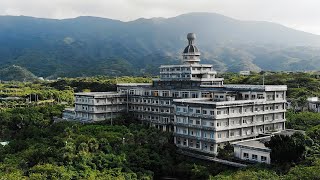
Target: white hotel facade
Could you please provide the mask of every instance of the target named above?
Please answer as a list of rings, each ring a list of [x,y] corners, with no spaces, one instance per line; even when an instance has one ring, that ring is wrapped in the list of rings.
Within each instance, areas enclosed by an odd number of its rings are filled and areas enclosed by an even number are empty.
[[[160,68],[160,79],[154,79],[152,83],[130,83],[117,85],[117,92],[81,93],[75,93],[75,119],[83,121],[97,121],[115,117],[123,112],[129,112],[142,121],[145,122],[165,131],[173,131],[174,135],[174,143],[179,147],[185,149],[190,149],[210,154],[217,154],[218,147],[228,142],[232,142],[256,137],[262,134],[274,131],[280,131],[285,129],[286,95],[287,85],[227,85],[223,83],[223,79],[216,77],[217,72],[213,70],[212,65],[200,64],[200,53],[198,49],[194,44],[195,36],[193,33],[189,33],[187,37],[189,43],[182,53],[184,63],[180,65],[162,65]]]

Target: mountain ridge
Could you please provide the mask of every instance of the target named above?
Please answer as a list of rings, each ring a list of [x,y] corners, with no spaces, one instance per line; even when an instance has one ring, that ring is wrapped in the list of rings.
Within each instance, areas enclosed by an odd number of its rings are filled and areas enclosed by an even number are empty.
[[[243,21],[214,13],[191,13],[169,18],[156,18],[146,19],[142,18],[127,22],[105,18],[89,16],[57,20],[56,19],[36,18],[25,16],[0,16],[0,43],[5,45],[0,48],[0,68],[15,64],[24,67],[36,75],[44,77],[77,76],[106,75],[130,75],[157,74],[156,67],[164,63],[175,64],[180,63],[182,49],[187,45],[186,34],[194,31],[197,35],[196,44],[200,50],[202,62],[213,64],[217,71],[231,71],[250,70],[254,71],[267,70],[284,70],[293,71],[316,70],[320,69],[320,58],[317,52],[320,48],[320,36],[289,28],[285,26],[273,23],[261,21]]]

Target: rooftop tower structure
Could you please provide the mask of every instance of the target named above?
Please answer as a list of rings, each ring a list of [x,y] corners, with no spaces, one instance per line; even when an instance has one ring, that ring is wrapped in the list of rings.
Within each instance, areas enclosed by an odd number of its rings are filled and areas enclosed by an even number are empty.
[[[199,49],[195,46],[194,41],[195,43],[196,35],[193,33],[188,33],[187,36],[188,41],[188,45],[184,50],[182,55],[183,57],[184,64],[198,64],[200,61],[200,54]]]
[[[179,65],[160,65],[160,79],[153,81],[155,86],[161,85],[166,87],[163,88],[168,88],[168,83],[171,87],[170,88],[188,88],[190,89],[197,88],[201,85],[214,85],[220,88],[223,84],[223,78],[216,78],[217,72],[213,68],[212,64],[200,64],[200,52],[198,48],[194,44],[196,37],[195,33],[188,33],[187,36],[188,42],[188,46],[184,48],[182,55],[183,59],[183,64]]]

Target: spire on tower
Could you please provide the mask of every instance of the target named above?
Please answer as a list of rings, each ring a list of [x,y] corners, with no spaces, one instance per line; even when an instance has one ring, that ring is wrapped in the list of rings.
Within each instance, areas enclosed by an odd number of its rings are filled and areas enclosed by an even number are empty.
[[[193,33],[188,33],[187,36],[188,41],[188,45],[184,50],[182,56],[183,54],[183,60],[185,64],[192,64],[199,63],[200,61],[200,53],[198,49],[194,44],[196,37],[197,36]]]

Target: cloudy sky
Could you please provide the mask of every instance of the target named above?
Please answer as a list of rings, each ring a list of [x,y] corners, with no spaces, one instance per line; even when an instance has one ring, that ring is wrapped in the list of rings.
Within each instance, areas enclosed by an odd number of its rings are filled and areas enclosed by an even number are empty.
[[[65,18],[71,18],[79,16],[96,16],[122,20],[123,21],[128,21],[143,17],[145,18],[158,17],[171,17],[190,12],[214,12],[238,19],[243,20],[252,20],[276,22],[293,28],[320,35],[320,0],[0,0],[0,15],[21,15],[38,17],[62,19]]]

